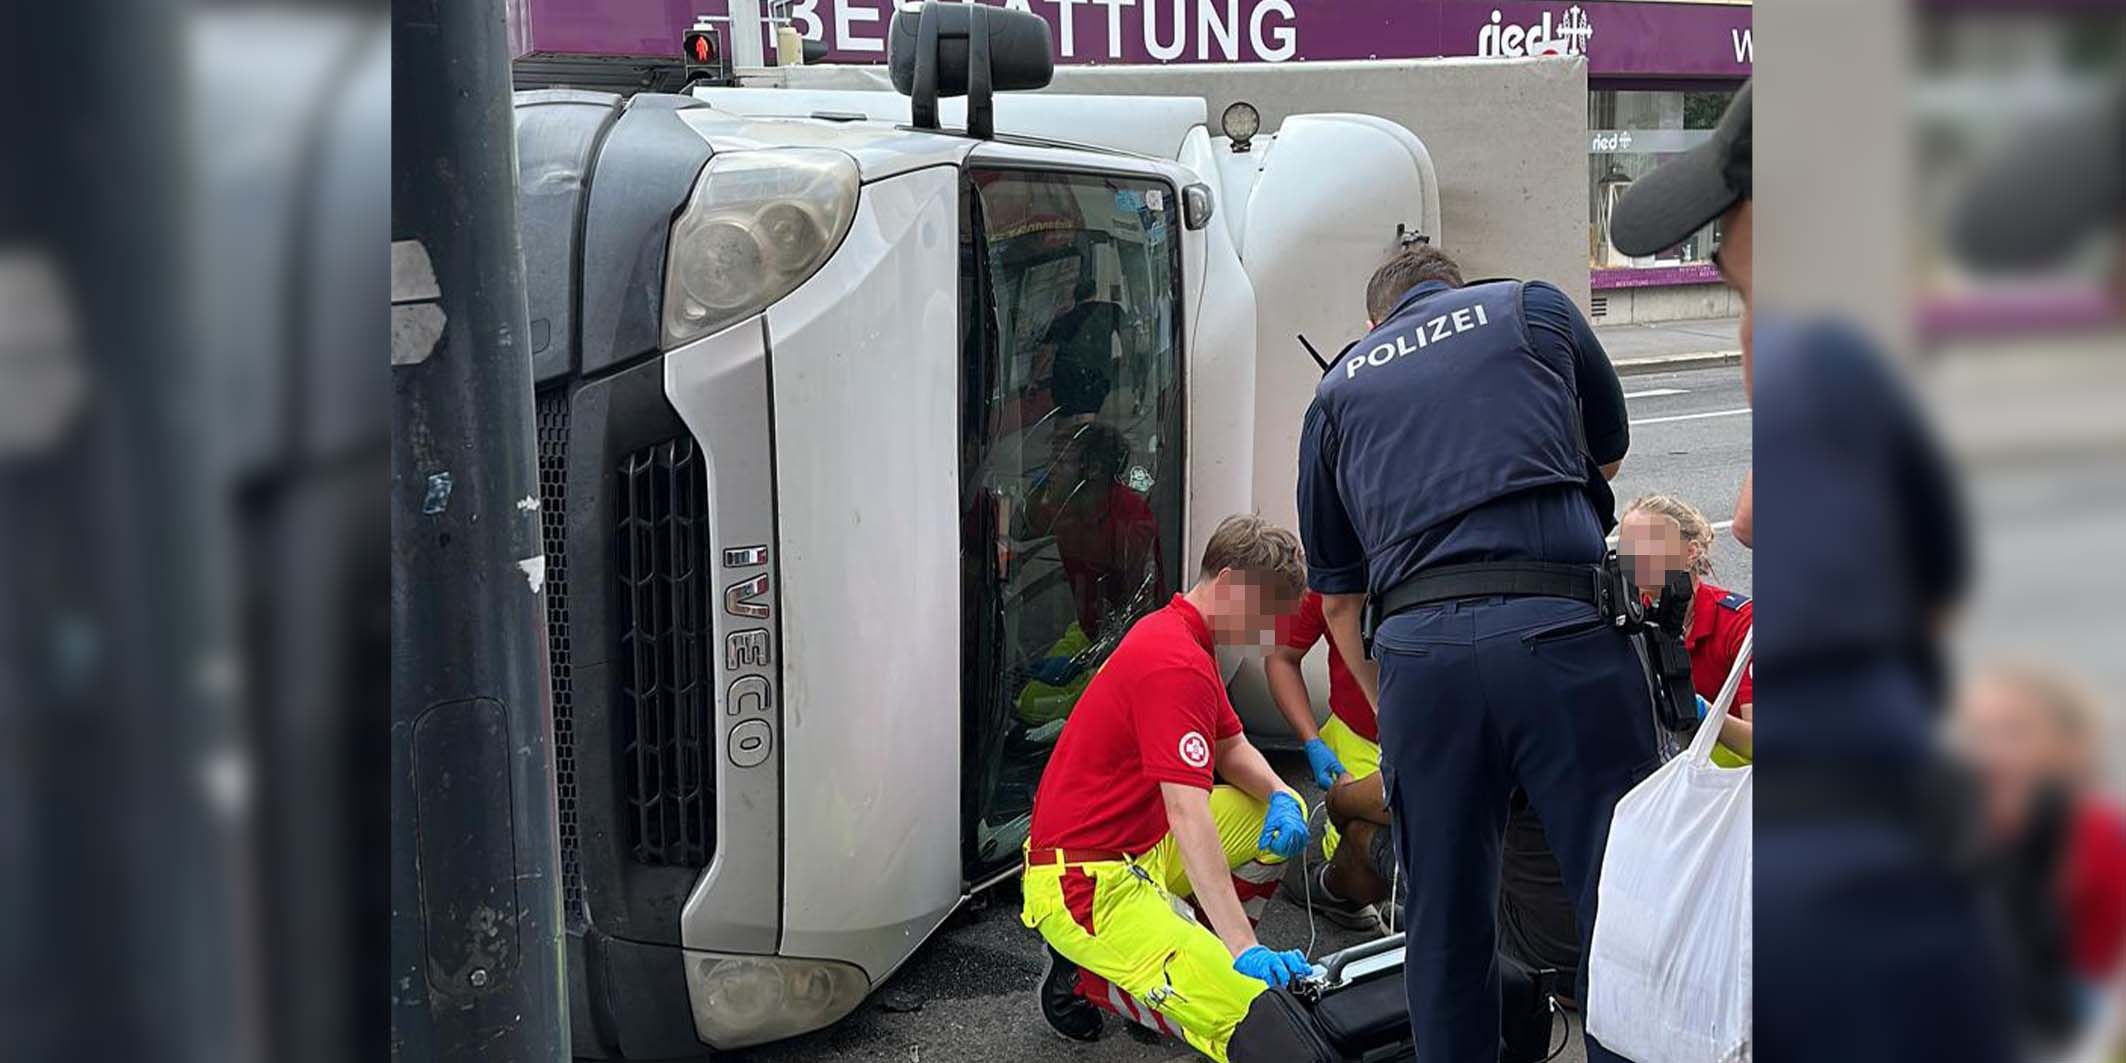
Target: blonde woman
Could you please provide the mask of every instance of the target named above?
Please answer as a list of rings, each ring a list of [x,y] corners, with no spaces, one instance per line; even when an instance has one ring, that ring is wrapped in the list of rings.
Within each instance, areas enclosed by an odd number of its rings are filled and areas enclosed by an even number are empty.
[[[1753,619],[1750,597],[1713,584],[1712,550],[1716,534],[1701,512],[1685,500],[1666,494],[1648,494],[1631,501],[1619,523],[1619,552],[1633,564],[1634,577],[1641,588],[1660,588],[1671,571],[1689,575],[1694,593],[1683,637],[1691,659],[1693,684],[1699,696],[1713,702],[1730,671]],[[1746,670],[1728,719],[1723,722],[1721,744],[1746,759],[1752,752],[1753,687]]]

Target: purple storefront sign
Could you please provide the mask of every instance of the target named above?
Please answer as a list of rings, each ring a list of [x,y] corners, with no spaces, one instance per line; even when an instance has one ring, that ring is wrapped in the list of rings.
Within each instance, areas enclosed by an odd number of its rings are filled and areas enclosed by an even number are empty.
[[[1717,267],[1709,263],[1691,263],[1666,266],[1598,268],[1590,270],[1590,287],[1594,290],[1610,290],[1628,288],[1719,283],[1723,282]]]
[[[1319,61],[1466,56],[1586,55],[1591,77],[1747,78],[1753,57],[1750,6],[1728,4],[1450,0],[994,0],[995,5],[1030,10],[1051,23],[1058,61],[1065,64]],[[726,0],[511,0],[512,30],[517,53],[675,55],[680,34],[700,15],[723,16]],[[798,0],[791,7],[792,22],[805,37],[826,43],[830,62],[881,62],[893,0]]]

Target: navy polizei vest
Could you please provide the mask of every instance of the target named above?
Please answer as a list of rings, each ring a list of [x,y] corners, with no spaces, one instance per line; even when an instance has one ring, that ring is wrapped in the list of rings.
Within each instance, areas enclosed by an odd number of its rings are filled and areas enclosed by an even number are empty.
[[[1335,476],[1345,510],[1369,557],[1485,503],[1532,487],[1585,483],[1588,469],[1572,366],[1546,363],[1530,341],[1521,310],[1521,281],[1497,281],[1453,289],[1427,283],[1408,292],[1387,319],[1332,363],[1316,392],[1336,440]]]

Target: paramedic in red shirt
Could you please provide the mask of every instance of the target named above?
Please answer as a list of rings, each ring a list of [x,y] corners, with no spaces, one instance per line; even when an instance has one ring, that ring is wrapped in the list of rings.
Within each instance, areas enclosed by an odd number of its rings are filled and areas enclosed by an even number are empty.
[[[1224,520],[1206,546],[1197,583],[1133,626],[1094,678],[1065,724],[1035,797],[1026,856],[1022,920],[1046,939],[1050,966],[1041,988],[1042,1013],[1056,1033],[1078,1041],[1099,1037],[1102,1008],[1182,1038],[1212,1059],[1225,1060],[1227,1040],[1257,994],[1309,971],[1301,951],[1273,951],[1256,941],[1254,924],[1286,861],[1301,852],[1308,839],[1304,805],[1247,740],[1225,693],[1214,645],[1268,646],[1278,617],[1295,609],[1305,581],[1297,537],[1250,515]],[[1200,916],[1192,919],[1176,899],[1186,897]]]
[[[1689,503],[1669,494],[1648,494],[1633,500],[1625,509],[1618,526],[1618,553],[1632,564],[1634,581],[1648,594],[1657,593],[1670,571],[1687,572],[1693,584],[1693,599],[1684,632],[1694,688],[1709,704],[1717,699],[1752,621],[1753,607],[1749,598],[1711,583],[1714,531],[1702,513]],[[1542,827],[1523,794],[1516,792],[1510,801],[1502,861],[1499,915],[1501,950],[1527,966],[1557,968],[1562,986],[1573,986],[1582,959],[1580,935],[1562,877]],[[1752,751],[1753,684],[1746,670],[1729,715],[1722,722],[1721,746],[1714,751],[1715,761],[1729,767],[1743,764]],[[1331,800],[1331,815],[1338,814],[1339,803]]]
[[[2126,813],[2098,791],[2101,710],[2093,696],[2052,668],[2032,663],[1997,663],[1975,675],[1959,697],[1954,731],[1979,780],[1984,816],[1990,835],[2006,848],[2027,831],[2044,792],[2051,789],[2064,799],[2066,822],[2056,896],[2074,976],[2093,987],[2120,974],[2126,955]]]
[[[1295,613],[1279,623],[1277,642],[1263,662],[1267,684],[1278,708],[1303,746],[1317,784],[1326,795],[1341,781],[1363,780],[1379,773],[1381,757],[1375,711],[1341,655],[1332,646],[1327,655],[1330,719],[1317,730],[1313,700],[1302,673],[1302,661],[1315,645],[1328,637],[1320,593],[1308,590]],[[1333,866],[1342,838],[1333,822],[1324,829],[1322,848],[1325,862],[1302,893],[1286,888],[1286,895],[1347,929],[1380,930],[1380,918],[1371,905],[1356,899],[1362,891],[1348,883],[1342,892],[1332,887],[1349,882],[1353,872]],[[1378,802],[1377,823],[1386,823],[1385,802]]]
[[[1709,703],[1716,700],[1754,619],[1750,597],[1713,585],[1711,556],[1716,534],[1702,513],[1689,503],[1671,495],[1648,494],[1631,501],[1619,523],[1619,552],[1634,565],[1634,578],[1645,593],[1658,593],[1669,571],[1687,572],[1693,584],[1693,603],[1684,631],[1685,646],[1691,658],[1693,687]],[[1728,717],[1723,723],[1722,745],[1746,758],[1752,751],[1753,681],[1746,668]]]

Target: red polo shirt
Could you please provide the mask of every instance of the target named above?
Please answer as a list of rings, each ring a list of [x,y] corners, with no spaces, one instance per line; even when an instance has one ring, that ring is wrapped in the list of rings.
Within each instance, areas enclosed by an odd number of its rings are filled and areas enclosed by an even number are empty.
[[[1168,781],[1208,789],[1214,785],[1215,743],[1241,733],[1242,725],[1227,699],[1203,616],[1180,595],[1134,624],[1081,696],[1066,722],[1037,789],[1030,828],[1032,848],[1099,849],[1139,855],[1155,846],[1169,831],[1159,784]]]
[[[1378,743],[1377,718],[1351,671],[1331,640],[1328,657],[1329,705],[1331,712],[1355,733],[1369,741]],[[1310,590],[1304,596],[1297,612],[1279,622],[1280,644],[1305,653],[1328,636],[1320,593]]]
[[[1064,507],[1052,512],[1033,511],[1036,524],[1052,526],[1061,567],[1071,586],[1080,626],[1089,638],[1096,639],[1101,635],[1101,623],[1106,613],[1129,607],[1138,590],[1149,577],[1155,588],[1160,578],[1157,544],[1158,529],[1155,515],[1144,498],[1126,485],[1111,484],[1104,507],[1088,512],[1091,507]]]
[[[2085,799],[2074,812],[2062,885],[2066,894],[2066,911],[2072,959],[2079,974],[2096,983],[2115,975],[2126,955],[2126,813],[2100,800]]]
[[[1692,616],[1685,634],[1685,645],[1691,660],[1693,684],[1698,694],[1710,703],[1715,702],[1752,623],[1753,607],[1750,597],[1701,581],[1695,591]],[[1750,671],[1746,668],[1732,707],[1753,703],[1753,683]]]

